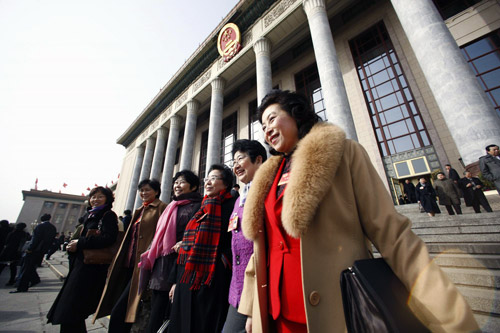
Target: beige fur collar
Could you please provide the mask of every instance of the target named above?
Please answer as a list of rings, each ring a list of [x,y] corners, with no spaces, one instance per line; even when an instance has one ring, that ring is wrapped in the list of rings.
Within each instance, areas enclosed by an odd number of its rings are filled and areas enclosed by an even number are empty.
[[[291,174],[283,199],[282,220],[284,228],[289,235],[296,238],[305,233],[321,201],[331,186],[344,150],[345,134],[339,127],[328,123],[320,123],[315,125],[307,135],[298,143],[297,148],[292,157]],[[282,156],[273,156],[260,167],[255,176],[245,204],[242,227],[245,237],[254,241],[263,227],[265,198],[271,187],[282,160]]]

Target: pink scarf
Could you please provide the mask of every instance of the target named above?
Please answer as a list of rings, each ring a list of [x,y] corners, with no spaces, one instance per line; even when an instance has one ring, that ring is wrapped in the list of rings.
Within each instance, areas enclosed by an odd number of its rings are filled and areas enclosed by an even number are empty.
[[[156,231],[149,250],[148,250],[141,255],[141,260],[139,264],[139,267],[146,270],[152,270],[156,259],[161,256],[165,256],[175,251],[171,248],[176,244],[176,227],[178,206],[182,206],[191,202],[191,200],[180,200],[178,201],[172,201],[167,207],[160,217],[156,227]]]

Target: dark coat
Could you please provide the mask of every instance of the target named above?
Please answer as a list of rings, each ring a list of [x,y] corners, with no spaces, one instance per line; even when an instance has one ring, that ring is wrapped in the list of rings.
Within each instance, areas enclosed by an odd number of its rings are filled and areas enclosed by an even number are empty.
[[[78,238],[77,251],[75,254],[73,264],[56,299],[47,315],[48,323],[59,324],[69,324],[84,320],[95,311],[99,302],[106,280],[107,272],[110,265],[98,265],[84,264],[83,259],[83,249],[95,249],[108,247],[114,243],[118,234],[118,222],[117,215],[111,209],[111,207],[106,207],[91,218],[88,213],[84,214],[82,235],[85,235],[89,229],[98,229],[100,220],[102,222],[100,234],[87,237],[82,236]]]
[[[451,168],[450,169],[448,173],[447,171],[447,178],[453,180],[451,181],[458,182],[460,179],[460,177],[458,173],[455,169]]]
[[[184,272],[184,266],[176,265],[172,273],[175,276],[176,284],[174,299],[172,306],[169,331],[182,333],[197,332],[204,333],[217,332],[221,332],[227,315],[229,287],[231,278],[231,267],[223,263],[222,257],[223,253],[228,263],[232,263],[231,254],[231,233],[227,232],[229,220],[235,203],[235,198],[231,198],[224,201],[222,205],[222,212],[221,235],[217,252],[217,256],[214,276],[210,286],[202,285],[200,289],[195,291],[190,290],[190,284],[184,284],[179,282]]]
[[[409,182],[407,185],[406,181],[403,185],[404,191],[408,198],[411,203],[416,203],[417,201],[415,191],[415,186],[413,183]]]
[[[8,234],[3,251],[1,251],[0,256],[0,261],[14,261],[20,259],[22,254],[22,248],[26,241],[29,239],[30,235],[23,230],[19,230],[15,229],[15,230]]]
[[[433,187],[428,182],[424,185],[419,183],[417,186],[415,191],[417,199],[421,204],[424,209],[427,213],[433,212],[438,213],[440,212],[439,208],[436,202],[436,193]]]
[[[134,323],[136,319],[139,302],[142,296],[138,291],[139,285],[139,276],[140,270],[137,265],[140,261],[140,255],[147,250],[153,238],[158,220],[161,215],[167,206],[164,202],[157,199],[146,207],[142,206],[135,210],[133,216],[119,250],[111,265],[106,283],[95,315],[94,320],[110,314],[113,307],[121,295],[130,280],[129,270],[126,266],[126,261],[128,257],[128,251],[132,236],[133,226],[143,212],[142,218],[139,227],[136,248],[134,255],[134,264],[130,287],[126,317],[125,322],[130,323]]]
[[[500,159],[498,159],[488,154],[479,158],[479,164],[481,172],[483,176],[483,177],[492,182],[495,182],[500,180]]]
[[[479,178],[473,177],[472,176],[470,180],[465,177],[459,180],[459,187],[462,189],[464,198],[465,204],[469,207],[474,205],[476,199],[478,204],[480,200],[483,196],[486,201],[486,199],[482,190],[483,184]],[[466,186],[473,183],[475,185]],[[479,184],[480,188],[476,188]]]
[[[439,205],[460,205],[461,201],[460,200],[460,190],[457,184],[455,184],[453,180],[449,179],[445,179],[441,180],[437,179],[434,183],[434,188],[439,199]]]
[[[27,250],[38,254],[45,254],[51,246],[55,236],[57,232],[55,226],[48,221],[44,221],[35,228],[33,232],[33,236],[30,244]]]

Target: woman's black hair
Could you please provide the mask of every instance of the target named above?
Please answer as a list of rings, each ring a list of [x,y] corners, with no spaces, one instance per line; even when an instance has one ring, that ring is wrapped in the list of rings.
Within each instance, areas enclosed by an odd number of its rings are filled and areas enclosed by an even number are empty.
[[[106,204],[110,205],[111,207],[114,200],[114,196],[112,191],[108,188],[103,187],[101,186],[97,186],[91,190],[88,196],[89,202],[90,205],[90,198],[94,195],[99,192],[106,196]]]
[[[293,118],[296,122],[298,130],[298,137],[300,141],[311,129],[314,125],[322,120],[314,111],[308,98],[301,94],[295,92],[285,91],[276,89],[270,91],[263,99],[257,110],[259,119],[262,125],[262,116],[264,112],[270,105],[277,104]]]
[[[262,156],[262,162],[265,162],[267,158],[267,153],[263,145],[259,142],[255,140],[240,139],[233,143],[232,153],[233,157],[235,153],[239,151],[245,153],[249,156],[252,163],[255,163],[257,156]]]
[[[193,172],[189,170],[182,170],[178,172],[174,176],[173,180],[173,184],[179,177],[183,177],[190,185],[190,187],[192,190],[194,186],[196,192],[199,189],[200,181],[197,175]]]
[[[213,164],[209,169],[207,176],[208,178],[208,174],[213,170],[219,170],[221,173],[223,182],[226,187],[227,190],[230,190],[232,188],[233,180],[233,174],[230,168],[224,165],[217,164]]]
[[[161,193],[161,186],[160,182],[155,179],[145,179],[138,183],[138,190],[147,185],[149,185],[153,190],[157,192],[156,198],[159,198]]]

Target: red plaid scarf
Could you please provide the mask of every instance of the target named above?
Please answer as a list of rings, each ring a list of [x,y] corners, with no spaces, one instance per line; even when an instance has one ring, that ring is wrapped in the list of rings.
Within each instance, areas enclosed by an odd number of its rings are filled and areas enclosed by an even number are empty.
[[[186,227],[178,257],[177,263],[181,265],[185,265],[185,270],[180,282],[183,283],[191,284],[190,290],[196,290],[200,288],[202,284],[206,285],[210,285],[215,271],[215,266],[220,235],[222,231],[221,228],[222,223],[221,212],[222,203],[232,195],[224,189],[215,197],[204,197],[201,207],[189,222]]]

